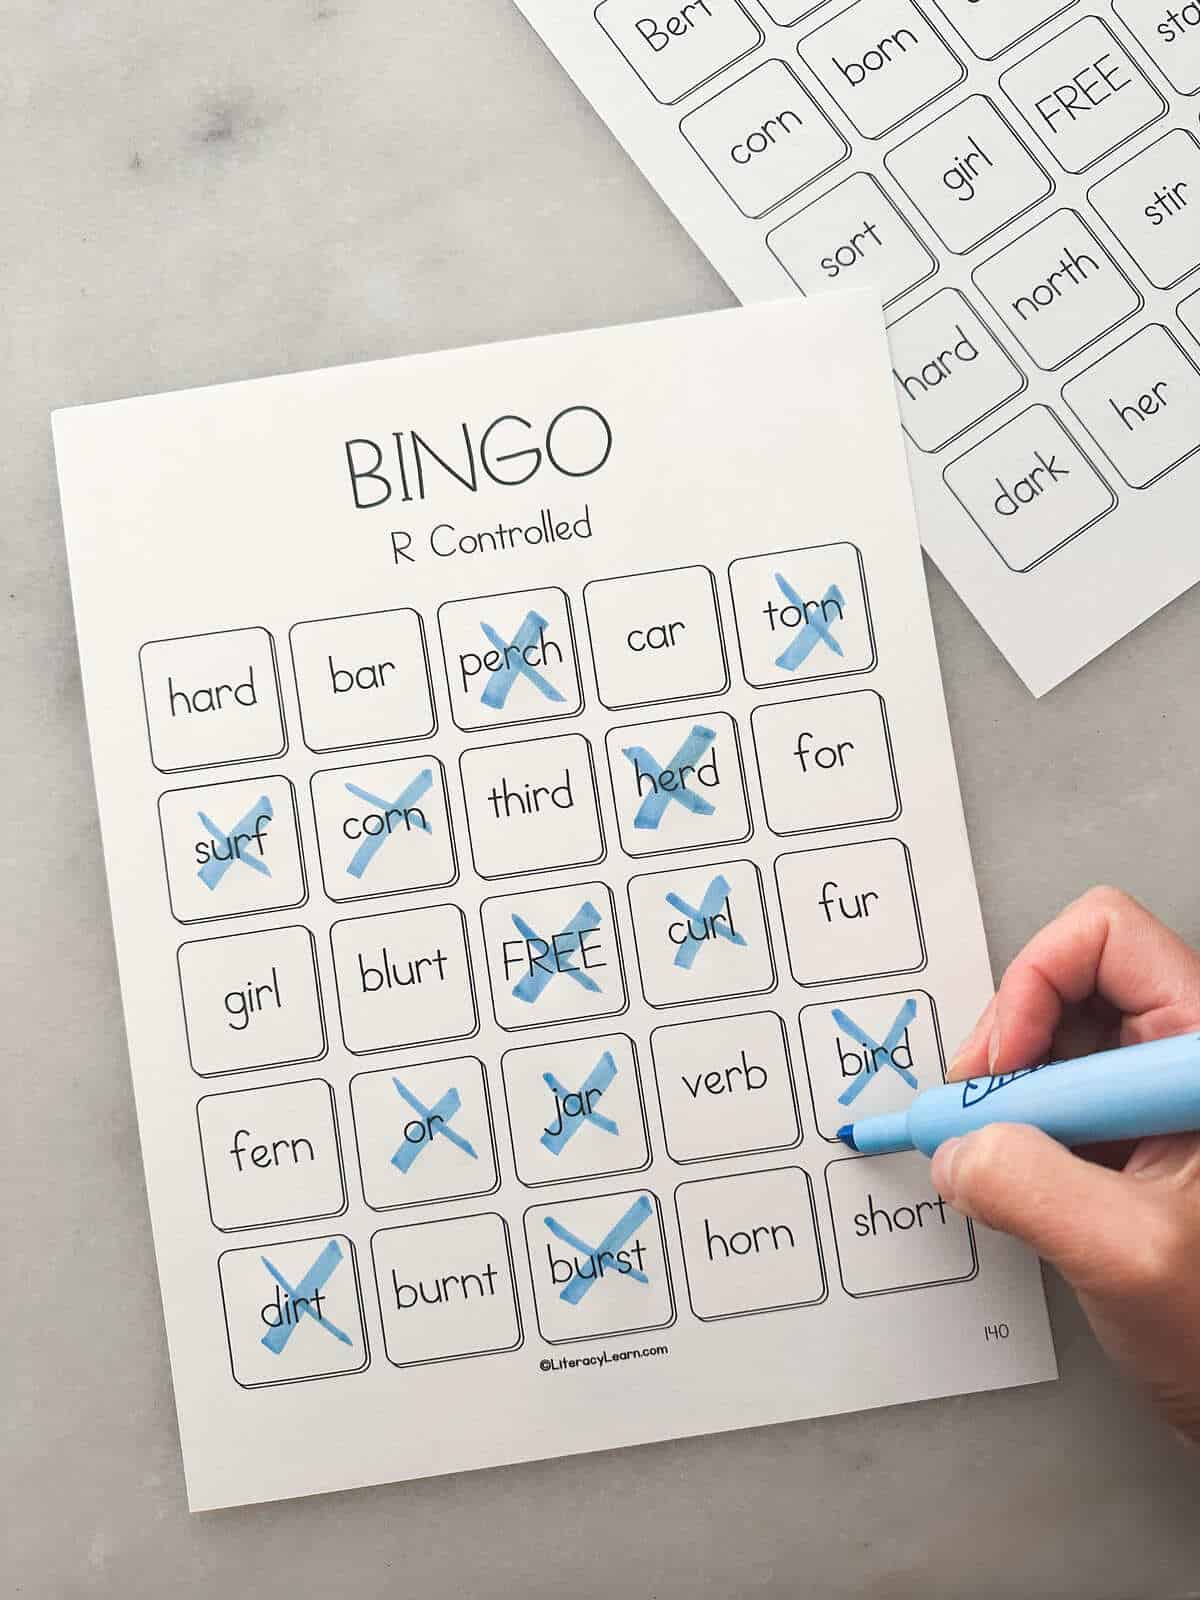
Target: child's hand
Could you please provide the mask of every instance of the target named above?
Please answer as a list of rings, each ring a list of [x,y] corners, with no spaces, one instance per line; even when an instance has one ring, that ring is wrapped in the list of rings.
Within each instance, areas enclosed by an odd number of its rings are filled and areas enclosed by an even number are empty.
[[[1082,1159],[1033,1128],[998,1124],[943,1143],[932,1160],[932,1181],[945,1199],[968,1216],[1023,1239],[1057,1268],[1074,1289],[1103,1347],[1146,1386],[1170,1424],[1200,1442],[1200,1134],[1147,1138],[1130,1148],[1092,1152],[1096,1160]],[[952,1079],[981,1076],[1200,1029],[1200,956],[1133,899],[1111,887],[1092,889],[1034,937],[1008,968],[995,997],[949,1069]]]

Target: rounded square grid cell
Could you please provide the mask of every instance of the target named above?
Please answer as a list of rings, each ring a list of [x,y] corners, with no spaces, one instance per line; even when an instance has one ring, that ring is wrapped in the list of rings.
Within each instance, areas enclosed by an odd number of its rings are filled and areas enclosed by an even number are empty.
[[[1181,302],[1177,309],[1177,313],[1184,326],[1196,341],[1200,345],[1200,289],[1196,289]]]
[[[975,94],[968,97],[898,145],[884,157],[884,166],[917,208],[920,215],[953,254],[966,255],[1054,192],[1054,181],[987,96]]]
[[[263,777],[168,791],[159,797],[158,810],[169,901],[174,918],[184,924],[295,908],[306,902],[308,894],[300,843],[295,792],[289,780],[277,774]]]
[[[471,732],[577,715],[583,704],[576,643],[569,601],[563,589],[548,587],[442,603],[437,612],[453,720],[462,731]]]
[[[846,160],[851,148],[789,66],[775,58],[761,63],[683,118],[679,130],[722,189],[746,217],[761,218]]]
[[[956,499],[1008,568],[1015,572],[1027,572],[1116,509],[1117,496],[1052,410],[1039,404],[1025,410],[944,468],[943,478]]]
[[[484,1065],[476,1057],[414,1063],[354,1075],[349,1084],[360,1180],[365,1203],[373,1210],[384,1211],[464,1199],[496,1192],[500,1181],[490,1097]]]
[[[627,888],[643,992],[648,1003],[655,1009],[767,993],[777,985],[759,869],[749,860],[670,869],[632,877]]]
[[[845,541],[740,558],[730,563],[729,574],[743,675],[752,687],[769,688],[784,684],[872,672],[877,658],[862,557],[857,547]]]
[[[799,1026],[818,1130],[823,1139],[836,1144],[840,1127],[872,1116],[907,1110],[915,1096],[944,1082],[944,1055],[934,999],[924,990],[911,989],[806,1005],[799,1012]]]
[[[518,1349],[524,1338],[516,1290],[511,1243],[506,1220],[495,1212],[409,1223],[377,1231],[372,1237],[371,1249],[387,1359],[397,1368],[497,1354]]]
[[[650,1149],[634,1040],[621,1033],[584,1038],[541,1043],[505,1051],[501,1063],[508,1120],[518,1180],[530,1188],[639,1171],[650,1165]]]
[[[435,905],[334,922],[329,933],[344,1044],[353,1055],[414,1047],[471,1037],[478,1029],[478,1013],[464,915],[456,905]]]
[[[775,869],[791,972],[802,987],[858,981],[922,970],[927,960],[909,851],[900,839],[882,839],[795,852],[778,858]]]
[[[1113,0],[1113,10],[1177,93],[1190,96],[1200,93],[1200,15],[1195,2],[1158,11],[1146,5],[1145,0]]]
[[[881,138],[949,92],[966,78],[966,67],[914,0],[856,0],[806,35],[797,46],[801,58],[860,134],[871,139]]]
[[[1096,15],[1084,15],[1000,74],[1000,88],[1061,166],[1072,174],[1082,173],[1166,114],[1167,102],[1132,59],[1108,24]]]
[[[1200,369],[1172,332],[1159,323],[1150,323],[1071,380],[1063,388],[1063,400],[1128,485],[1136,489],[1146,489],[1200,450]]]
[[[254,627],[148,642],[138,651],[151,760],[162,773],[278,758],[287,750],[274,640],[266,628]]]
[[[176,954],[190,1067],[201,1077],[316,1061],[326,1054],[327,1042],[314,939],[307,927],[289,926],[185,942]]]
[[[217,1261],[232,1375],[239,1387],[248,1388],[346,1375],[363,1370],[370,1362],[354,1243],[346,1235],[270,1242],[224,1251]]]
[[[791,1149],[801,1142],[802,1134],[789,1050],[782,1019],[770,1011],[704,1019],[656,1027],[650,1036],[655,1078],[667,1150],[672,1160],[680,1164]]]
[[[1096,211],[1149,281],[1157,288],[1170,289],[1200,267],[1200,227],[1196,225],[1194,208],[1200,189],[1200,142],[1193,131],[1176,127],[1133,156],[1088,188],[1087,197]]]
[[[437,727],[423,621],[410,607],[300,622],[288,631],[298,694],[302,734],[308,749],[322,753],[430,737]]]
[[[938,261],[892,202],[873,175],[861,171],[847,178],[772,229],[765,243],[801,293],[811,295],[837,287],[875,287],[886,308],[937,273]]]
[[[537,1321],[543,1340],[551,1345],[647,1331],[672,1325],[676,1314],[660,1203],[652,1191],[634,1189],[575,1200],[548,1194],[524,1213],[524,1225]]]
[[[1063,209],[1048,216],[973,270],[972,281],[1025,352],[1045,371],[1054,370],[1141,310],[1145,299],[1077,211]]]
[[[684,717],[611,729],[606,736],[609,773],[622,847],[629,856],[638,857],[743,842],[752,832],[740,739],[734,719],[724,712],[695,718]]]
[[[322,878],[327,896],[337,903],[449,886],[458,879],[458,870],[444,769],[438,757],[424,755],[357,766],[322,770],[311,775],[310,786]]]
[[[724,693],[730,683],[713,574],[704,566],[687,567],[590,581],[584,588],[584,600],[600,701],[612,711]]]
[[[925,453],[934,455],[1027,389],[1029,380],[960,291],[945,287],[888,325],[896,393],[905,434]]]
[[[689,1300],[694,1314],[703,1322],[809,1307],[826,1301],[828,1288],[811,1179],[802,1168],[791,1166],[762,1171],[688,1181],[676,1187],[675,1200]]]
[[[584,735],[572,733],[466,750],[459,759],[472,857],[477,874],[484,879],[506,878],[544,871],[586,867],[601,861],[606,854],[591,747]]]
[[[917,1151],[865,1158],[851,1157],[829,1163],[824,1173],[839,1271],[844,1291],[854,1299],[934,1287],[971,1280],[978,1274],[978,1261],[972,1225],[930,1190],[928,1160]]]
[[[785,836],[894,821],[902,811],[884,699],[875,690],[859,690],[755,707],[750,718],[768,826],[776,835]]]
[[[197,1104],[197,1120],[210,1216],[214,1226],[223,1231],[302,1223],[341,1214],[348,1206],[332,1086],[322,1079],[221,1092],[202,1097]]]
[[[593,13],[598,24],[657,101],[673,105],[755,50],[763,42],[764,34],[739,0],[679,0],[671,9],[647,17],[644,0],[600,0]]]
[[[592,881],[492,897],[481,902],[480,915],[495,1017],[499,1026],[507,1031],[612,1016],[626,1010],[628,1002],[620,940],[612,894],[606,884]]]
[[[979,0],[937,0],[938,7],[975,56],[985,60],[996,59],[1027,38],[1044,23],[1070,9],[1079,0],[1002,0],[1001,4],[979,4]]]

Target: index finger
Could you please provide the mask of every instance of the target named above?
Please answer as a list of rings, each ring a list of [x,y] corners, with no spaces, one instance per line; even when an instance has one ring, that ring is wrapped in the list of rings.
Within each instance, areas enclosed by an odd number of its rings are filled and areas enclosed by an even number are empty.
[[[1012,1071],[1047,1059],[1065,1008],[1098,994],[1122,1014],[1121,1044],[1135,1043],[1179,1033],[1200,1024],[1200,956],[1136,900],[1121,891],[1106,887],[1091,889],[1033,937],[1007,969],[982,1026],[968,1039],[951,1067],[951,1077],[960,1078]]]

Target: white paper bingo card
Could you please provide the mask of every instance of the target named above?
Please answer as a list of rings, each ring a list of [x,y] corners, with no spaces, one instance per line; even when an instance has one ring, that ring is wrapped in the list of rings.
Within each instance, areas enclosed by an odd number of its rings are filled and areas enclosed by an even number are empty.
[[[1200,579],[1194,527],[1200,456],[1200,6],[1148,0],[937,0],[515,0],[743,302],[873,284],[886,302],[896,391],[909,450],[922,542],[1035,695],[1050,689]]]
[[[923,1158],[852,1159],[834,1138],[846,1118],[899,1106],[930,1082],[988,994],[989,980],[877,307],[858,295],[353,367],[59,412],[55,436],[130,1048],[191,1503],[206,1508],[1041,1380],[1055,1373],[1036,1263],[935,1200]]]

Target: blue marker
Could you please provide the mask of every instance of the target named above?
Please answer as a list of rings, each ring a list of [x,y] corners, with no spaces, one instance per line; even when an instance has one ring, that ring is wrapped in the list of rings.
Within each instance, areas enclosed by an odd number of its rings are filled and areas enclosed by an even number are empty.
[[[881,1154],[917,1149],[930,1157],[945,1140],[993,1123],[1023,1123],[1037,1127],[1064,1145],[1075,1146],[1179,1132],[1200,1130],[1200,1033],[1194,1033],[992,1077],[976,1078],[933,1088],[917,1096],[907,1111],[875,1116],[838,1129],[838,1138],[861,1154]]]

